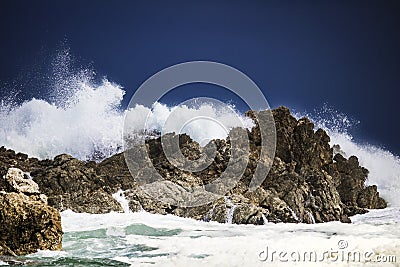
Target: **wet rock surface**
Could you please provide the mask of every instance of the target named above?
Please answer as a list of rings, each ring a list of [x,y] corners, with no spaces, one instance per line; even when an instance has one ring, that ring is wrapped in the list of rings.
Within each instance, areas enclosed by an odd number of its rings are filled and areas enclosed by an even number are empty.
[[[52,207],[47,204],[47,197],[39,192],[39,186],[26,174],[21,170],[17,168],[9,168],[5,174],[0,177],[0,255],[13,256],[23,255],[35,252],[39,250],[61,250],[62,244],[62,237],[61,218],[58,210]]]
[[[331,148],[329,144],[330,138],[323,129],[314,130],[314,125],[308,118],[295,119],[287,108],[281,107],[272,111],[276,127],[276,151],[274,159],[261,153],[263,144],[261,137],[262,131],[256,122],[260,114],[251,110],[245,114],[254,119],[256,126],[246,132],[249,142],[248,162],[236,159],[234,166],[244,165],[244,169],[233,187],[228,190],[226,194],[209,203],[194,207],[179,207],[153,198],[140,187],[143,183],[158,182],[152,171],[153,167],[164,180],[179,186],[183,190],[188,190],[195,186],[204,187],[217,180],[229,167],[229,160],[234,157],[233,140],[213,140],[203,148],[186,134],[180,135],[170,134],[171,141],[177,137],[181,153],[186,159],[195,160],[202,164],[201,155],[214,147],[217,149],[210,166],[199,171],[186,171],[171,164],[164,152],[161,138],[147,140],[145,148],[135,148],[131,151],[139,156],[143,153],[149,153],[149,161],[129,163],[137,167],[131,175],[123,154],[117,154],[99,163],[93,162],[83,162],[66,155],[60,155],[51,160],[38,160],[4,148],[0,148],[0,176],[6,175],[8,168],[17,167],[30,174],[39,187],[40,191],[48,196],[48,204],[60,210],[70,209],[76,212],[105,213],[112,211],[122,212],[122,207],[111,195],[121,189],[128,200],[131,212],[142,210],[154,213],[169,214],[209,221],[211,220],[223,223],[252,224],[263,224],[268,222],[316,223],[332,221],[350,222],[349,216],[365,212],[369,209],[386,207],[386,202],[380,197],[376,185],[366,186],[368,170],[361,166],[355,156],[345,158],[338,147]],[[264,171],[262,184],[251,191],[249,187],[257,164],[264,165],[266,171],[270,165],[270,172]],[[0,188],[9,186],[4,181]]]

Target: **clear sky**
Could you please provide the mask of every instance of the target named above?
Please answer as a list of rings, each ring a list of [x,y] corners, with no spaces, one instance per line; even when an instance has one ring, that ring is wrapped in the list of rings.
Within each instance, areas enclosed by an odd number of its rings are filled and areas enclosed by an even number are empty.
[[[204,1],[41,1],[19,1],[5,0],[0,2],[0,84],[3,91],[13,87],[23,90],[25,97],[36,96],[45,67],[61,46],[68,46],[80,64],[91,64],[98,73],[123,86],[127,91],[127,99],[142,82],[161,69],[182,62],[196,60],[208,60],[222,62],[241,70],[254,80],[263,91],[272,107],[286,105],[298,111],[311,111],[326,104],[362,122],[355,133],[365,140],[383,146],[400,155],[398,107],[400,76],[400,1]],[[207,86],[193,87],[193,92],[208,95],[213,89]],[[189,95],[168,97],[171,103],[178,102]],[[231,98],[221,91],[220,96],[223,100]]]

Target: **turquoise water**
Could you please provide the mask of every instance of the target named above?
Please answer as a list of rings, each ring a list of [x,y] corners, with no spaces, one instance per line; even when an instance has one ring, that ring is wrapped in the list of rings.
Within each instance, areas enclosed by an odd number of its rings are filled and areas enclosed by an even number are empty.
[[[132,244],[127,246],[125,237],[128,235],[140,235],[150,237],[160,237],[176,235],[180,233],[181,229],[175,229],[155,228],[141,224],[133,224],[126,227],[110,227],[106,229],[100,229],[88,231],[74,231],[65,233],[63,239],[63,252],[59,253],[46,252],[37,254],[26,258],[25,264],[41,266],[129,266],[131,264],[112,259],[116,257],[139,258],[143,257],[145,258],[160,257],[168,254],[158,253],[149,253],[157,250],[157,247],[152,247],[141,244]]]
[[[167,215],[156,215],[143,212],[135,213],[115,213],[95,215],[87,214],[78,214],[68,211],[62,213],[64,234],[62,251],[40,251],[35,254],[15,259],[14,263],[30,266],[202,266],[269,266],[296,266],[322,265],[349,266],[349,262],[341,261],[332,262],[328,258],[321,262],[298,261],[294,262],[282,262],[277,259],[266,259],[259,256],[268,246],[269,250],[294,252],[314,251],[320,255],[327,250],[338,250],[338,245],[346,241],[347,247],[338,251],[371,251],[377,255],[396,256],[396,262],[376,263],[368,263],[368,266],[397,266],[400,262],[400,208],[390,208],[385,210],[373,211],[365,215],[353,217],[353,224],[344,224],[337,222],[311,225],[299,224],[267,224],[262,226],[221,224],[213,222],[203,222]],[[363,266],[364,262],[352,262],[350,266]]]

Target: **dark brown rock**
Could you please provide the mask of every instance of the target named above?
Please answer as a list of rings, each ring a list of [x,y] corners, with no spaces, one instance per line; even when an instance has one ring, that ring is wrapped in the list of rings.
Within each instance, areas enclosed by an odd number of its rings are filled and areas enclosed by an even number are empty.
[[[367,211],[360,211],[363,209],[385,208],[387,205],[386,201],[379,197],[379,194],[375,185],[366,187],[365,185],[368,175],[368,170],[365,168],[359,165],[358,158],[354,156],[352,156],[347,159],[341,154],[337,154],[333,157],[335,162],[327,167],[328,172],[334,177],[337,190],[340,195],[342,202],[348,207],[349,215],[353,215],[357,213],[362,213]]]
[[[379,196],[379,192],[377,191],[377,187],[376,185],[372,185],[365,188],[359,193],[357,201],[357,205],[361,208],[374,209],[381,209],[386,207],[387,205],[386,201],[380,197]]]

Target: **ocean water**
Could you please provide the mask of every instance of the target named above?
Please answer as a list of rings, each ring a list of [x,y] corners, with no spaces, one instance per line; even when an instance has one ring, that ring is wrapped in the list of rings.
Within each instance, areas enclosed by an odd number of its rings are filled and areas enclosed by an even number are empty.
[[[126,212],[95,215],[74,213],[70,211],[61,212],[64,233],[63,250],[59,252],[43,251],[17,259],[3,259],[0,264],[4,264],[8,261],[33,266],[197,266],[205,264],[209,266],[322,266],[326,265],[351,266],[400,266],[400,158],[389,151],[369,144],[360,144],[349,134],[350,120],[338,112],[328,112],[329,115],[315,116],[306,114],[314,120],[317,127],[323,127],[331,137],[331,145],[338,144],[346,155],[357,155],[361,164],[370,170],[367,184],[377,184],[381,194],[389,203],[389,208],[382,210],[371,210],[368,214],[353,216],[351,225],[334,222],[310,225],[300,224],[279,224],[267,223],[261,226],[224,224],[198,221],[192,219],[151,214],[144,212],[131,213],[127,208],[127,203],[120,191],[114,195]],[[96,83],[88,70],[74,73],[56,67],[56,78],[52,97],[44,99],[32,99],[21,103],[11,98],[4,98],[0,104],[0,145],[40,158],[51,158],[60,153],[68,153],[83,160],[94,158],[98,160],[121,151],[124,147],[122,138],[125,115],[130,112],[135,120],[129,122],[132,131],[142,132],[141,121],[151,110],[148,120],[148,129],[160,131],[171,113],[184,114],[180,119],[187,120],[187,115],[205,114],[232,127],[238,126],[251,127],[253,123],[236,111],[205,103],[196,107],[180,106],[172,107],[157,102],[151,107],[138,106],[129,110],[123,110],[120,105],[125,92],[122,87],[105,79]],[[183,129],[195,140],[200,142],[206,138],[225,138],[226,132],[202,120]],[[232,115],[239,118],[240,125],[232,124]]]
[[[400,208],[389,208],[384,210],[374,211],[362,216],[353,216],[353,224],[343,224],[339,222],[333,222],[321,224],[277,224],[269,223],[260,226],[223,224],[212,222],[205,222],[168,215],[157,215],[144,212],[130,213],[115,213],[96,215],[74,213],[70,211],[61,212],[64,231],[63,252],[43,251],[24,257],[23,261],[28,265],[47,266],[201,266],[205,264],[209,266],[280,266],[306,266],[341,265],[362,266],[367,260],[369,266],[398,266],[400,246]],[[358,255],[353,261],[353,256],[347,257],[348,253],[363,254],[358,262]],[[387,262],[369,262],[383,256]],[[286,252],[287,256],[277,257],[281,252]],[[368,253],[368,258],[364,258],[364,253]],[[328,258],[327,253],[333,254]],[[309,255],[313,255],[310,261]]]

